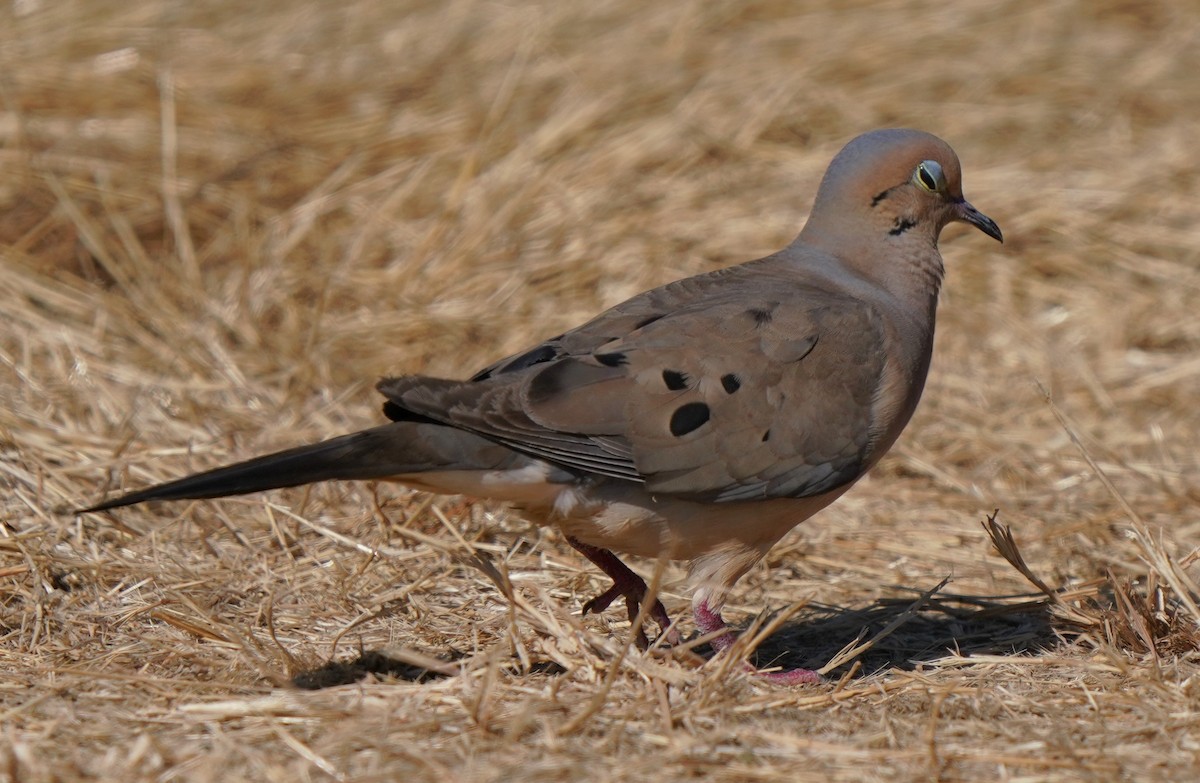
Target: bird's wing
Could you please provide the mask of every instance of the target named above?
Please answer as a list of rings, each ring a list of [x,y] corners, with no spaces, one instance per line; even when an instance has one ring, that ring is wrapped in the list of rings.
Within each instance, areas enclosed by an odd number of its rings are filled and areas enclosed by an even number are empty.
[[[389,399],[392,418],[424,417],[470,431],[578,473],[644,482],[650,493],[713,501],[806,496],[828,491],[859,476],[878,434],[873,414],[885,366],[885,331],[877,310],[848,293],[810,285],[749,265],[650,291],[561,336],[495,364],[465,382],[415,376],[382,380],[378,387]]]

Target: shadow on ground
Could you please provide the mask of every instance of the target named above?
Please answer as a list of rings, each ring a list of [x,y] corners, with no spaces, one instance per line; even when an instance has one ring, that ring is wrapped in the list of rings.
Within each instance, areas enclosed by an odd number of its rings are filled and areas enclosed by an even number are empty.
[[[858,677],[889,669],[911,670],[953,652],[962,655],[1008,655],[1038,652],[1059,642],[1044,603],[1033,596],[972,596],[943,594],[932,599],[872,648],[829,674],[835,680],[859,661],[862,665]],[[911,610],[912,600],[886,599],[864,608],[812,605],[762,643],[756,652],[757,667],[820,668],[849,643],[870,639]],[[314,690],[356,682],[371,673],[412,682],[422,682],[451,675],[390,658],[382,651],[366,651],[354,660],[328,663],[316,669],[298,673],[292,680],[297,687]],[[526,674],[558,675],[566,671],[556,663],[535,663]],[[453,664],[462,656],[440,659]]]
[[[1059,643],[1044,601],[1035,596],[976,596],[939,594],[864,654],[829,673],[832,679],[844,674],[858,661],[862,664],[859,677],[892,668],[909,670],[952,653],[963,655],[1008,655],[1037,652]],[[901,599],[885,599],[864,608],[854,608],[813,604],[759,645],[755,662],[759,667],[820,668],[856,639],[869,640],[908,612],[913,601]]]

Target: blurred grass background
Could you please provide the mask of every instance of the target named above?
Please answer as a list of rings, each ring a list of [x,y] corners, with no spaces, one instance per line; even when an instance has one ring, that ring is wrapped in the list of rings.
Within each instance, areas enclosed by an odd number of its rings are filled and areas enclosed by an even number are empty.
[[[968,0],[957,2],[412,2],[206,3],[14,0],[0,11],[0,781],[151,779],[540,780],[1187,780],[1200,763],[1195,606],[1200,368],[1200,182],[1200,6],[1183,2]],[[918,126],[948,139],[963,160],[966,195],[1005,229],[1003,248],[953,226],[942,238],[948,269],[931,380],[909,432],[871,478],[777,547],[732,596],[731,620],[808,601],[762,649],[791,664],[821,665],[865,628],[873,634],[948,574],[948,593],[879,645],[840,687],[778,690],[688,659],[623,657],[621,613],[579,620],[578,605],[603,582],[553,531],[536,531],[498,507],[359,485],[326,486],[218,503],[169,505],[83,520],[63,512],[103,493],[371,424],[380,419],[372,382],[385,373],[465,375],[493,358],[560,331],[647,287],[777,250],[798,232],[825,164],[848,138],[877,126]],[[362,649],[464,660],[465,675],[417,682],[385,676],[310,694],[287,685],[295,674]],[[1052,611],[999,599],[1033,590],[994,550],[977,522],[997,507],[1036,575],[1077,592]],[[481,552],[504,568],[515,599],[464,560]],[[664,585],[669,609],[687,607],[673,566]]]

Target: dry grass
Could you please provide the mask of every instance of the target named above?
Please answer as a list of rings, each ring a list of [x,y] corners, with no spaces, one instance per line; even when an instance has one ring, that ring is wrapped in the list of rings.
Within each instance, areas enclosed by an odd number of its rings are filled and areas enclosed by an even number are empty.
[[[1200,763],[1199,572],[1200,172],[1200,6],[1178,2],[975,0],[956,2],[532,2],[108,3],[20,0],[0,10],[0,259],[0,780],[845,780],[1188,780]],[[798,230],[821,170],[842,142],[868,127],[922,126],[952,141],[965,162],[967,195],[1005,228],[1004,248],[956,228],[944,237],[949,273],[932,376],[921,410],[896,451],[846,499],[791,535],[737,588],[728,615],[737,623],[802,604],[759,648],[759,660],[823,666],[844,647],[902,621],[870,650],[835,670],[832,687],[776,689],[693,654],[631,651],[620,611],[580,620],[577,609],[604,581],[552,531],[538,531],[496,507],[364,485],[330,485],[221,502],[166,505],[83,519],[63,512],[116,485],[128,487],[377,422],[373,379],[390,371],[459,375],[651,285],[776,250]],[[1002,559],[979,524],[995,507],[1019,546],[1001,545],[1052,597]],[[679,567],[661,577],[667,606],[684,609]]]

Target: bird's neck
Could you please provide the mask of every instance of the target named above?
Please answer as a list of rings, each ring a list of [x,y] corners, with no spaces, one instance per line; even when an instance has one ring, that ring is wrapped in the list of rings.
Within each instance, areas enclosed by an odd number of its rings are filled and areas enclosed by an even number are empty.
[[[903,303],[907,312],[918,314],[931,325],[944,275],[943,261],[937,247],[937,234],[932,226],[918,226],[896,234],[892,219],[881,220],[879,215],[874,215],[875,220],[855,221],[854,230],[839,231],[836,224],[832,229],[815,226],[811,219],[795,241],[796,245],[809,247],[831,256],[854,273]]]
[[[877,266],[873,277],[889,291],[915,307],[919,305],[928,316],[931,326],[944,276],[944,264],[934,239],[914,235],[896,244],[887,264]]]

